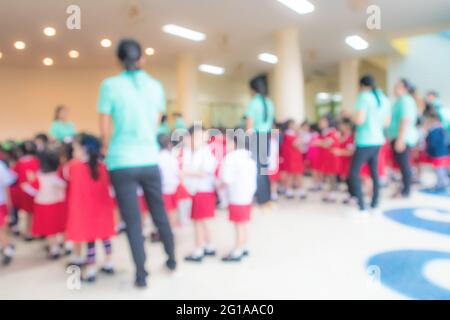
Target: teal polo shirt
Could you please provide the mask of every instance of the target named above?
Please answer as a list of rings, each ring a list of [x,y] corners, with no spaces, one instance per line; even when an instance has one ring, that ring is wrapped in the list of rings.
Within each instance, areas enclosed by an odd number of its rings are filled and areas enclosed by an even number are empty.
[[[419,133],[417,127],[416,127],[418,119],[418,112],[416,103],[412,96],[408,94],[405,94],[397,99],[392,109],[392,117],[391,124],[388,131],[389,138],[392,140],[396,139],[398,137],[401,121],[408,118],[408,126],[406,130],[405,137],[405,144],[411,147],[415,146],[418,142],[419,138]]]
[[[263,133],[267,133],[271,131],[273,125],[274,119],[274,106],[271,100],[267,98],[265,98],[261,95],[257,94],[252,99],[248,105],[245,115],[252,120],[253,124],[253,128],[256,132]],[[264,106],[263,99],[265,99],[267,108],[267,119],[264,119]]]
[[[72,123],[55,120],[52,124],[52,125],[50,129],[50,136],[51,136],[55,139],[62,142],[63,141],[67,138],[71,138],[75,136],[77,133],[75,127]]]

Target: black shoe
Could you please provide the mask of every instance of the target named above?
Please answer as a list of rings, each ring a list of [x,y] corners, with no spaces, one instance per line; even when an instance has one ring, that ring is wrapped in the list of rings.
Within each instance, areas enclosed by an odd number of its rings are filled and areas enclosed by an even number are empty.
[[[146,289],[147,287],[147,281],[144,279],[137,279],[134,284],[136,288],[141,289]]]
[[[25,236],[24,237],[24,241],[27,242],[31,242],[35,240],[35,238],[31,236],[27,235]]]
[[[243,252],[240,256],[234,256],[231,254],[228,255],[222,258],[222,261],[225,262],[241,262],[243,257],[244,257],[244,256]]]
[[[82,268],[86,265],[86,262],[80,263],[70,262],[66,264],[66,268],[75,267],[77,267],[81,269]]]
[[[166,267],[171,271],[175,271],[177,267],[177,264],[175,260],[171,259],[169,259],[166,263]]]
[[[245,257],[249,257],[250,255],[250,254],[249,250],[244,250],[243,253],[244,258]]]
[[[2,260],[2,264],[3,266],[7,266],[11,264],[12,260],[12,256],[4,256]]]
[[[188,255],[190,256],[186,256],[184,260],[187,262],[193,262],[200,263],[202,262],[204,257],[206,256],[204,255],[200,256]]]
[[[57,253],[51,254],[49,252],[48,257],[49,259],[55,261],[59,259],[61,255],[59,254],[61,253]]]
[[[211,257],[215,257],[216,255],[216,251],[214,250],[209,250],[205,249],[204,252],[204,256]]]
[[[72,255],[72,250],[70,249],[65,249],[64,254],[65,256],[69,256]]]
[[[114,275],[115,273],[115,271],[113,267],[106,267],[104,266],[99,270],[103,273],[107,275]]]
[[[83,276],[82,281],[88,283],[95,283],[96,281],[97,280],[95,275],[90,275],[92,276],[84,277]]]

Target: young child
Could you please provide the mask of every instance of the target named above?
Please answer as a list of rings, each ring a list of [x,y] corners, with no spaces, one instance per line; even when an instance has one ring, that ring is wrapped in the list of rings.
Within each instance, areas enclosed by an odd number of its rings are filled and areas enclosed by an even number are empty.
[[[283,143],[282,143],[280,152],[283,159],[283,168],[286,173],[285,176],[286,192],[285,194],[288,199],[294,198],[294,188],[299,186],[298,195],[301,199],[306,199],[306,194],[301,185],[304,168],[303,165],[303,157],[301,151],[301,142],[298,135],[298,131],[295,122],[289,119],[286,123],[286,129],[284,133]]]
[[[80,266],[85,265],[81,255],[82,244],[87,244],[87,270],[83,279],[88,282],[95,282],[97,270],[96,265],[96,253],[95,244],[97,240],[102,240],[106,254],[106,260],[101,269],[102,273],[111,274],[115,273],[112,262],[112,248],[111,239],[115,233],[115,226],[113,209],[114,205],[109,189],[110,185],[106,166],[100,160],[100,143],[98,139],[90,135],[82,134],[76,137],[73,146],[73,158],[64,169],[64,176],[68,183],[68,209],[66,239],[74,243],[74,256],[70,264]]]
[[[158,139],[160,147],[159,160],[159,167],[161,172],[163,197],[166,209],[171,226],[175,227],[177,223],[175,212],[178,206],[177,199],[177,190],[180,184],[180,172],[177,159],[172,152],[172,146],[170,136],[166,135],[160,135]]]
[[[57,152],[49,149],[39,152],[40,168],[34,181],[29,183],[29,187],[35,189],[34,206],[32,229],[33,236],[40,237],[46,237],[48,253],[50,259],[55,260],[59,258],[61,254],[61,246],[60,242],[65,231],[66,227],[66,211],[65,202],[66,182],[60,176],[58,172],[59,164],[59,156]]]
[[[426,141],[426,150],[436,173],[437,181],[436,186],[433,188],[437,191],[444,191],[450,184],[449,177],[450,155],[445,131],[440,120],[440,118],[437,112],[429,112],[427,123],[428,131]]]
[[[247,249],[248,241],[248,223],[250,219],[252,203],[256,191],[257,169],[256,163],[252,158],[251,153],[246,149],[245,142],[245,136],[241,139],[237,136],[227,138],[228,152],[223,162],[220,173],[220,178],[225,188],[229,204],[229,220],[234,223],[236,231],[235,245],[233,250],[221,260],[225,262],[240,262],[244,256],[248,256],[249,253]]]
[[[16,176],[14,172],[8,168],[6,164],[2,161],[0,161],[0,244],[2,251],[3,256],[2,261],[2,265],[9,265],[12,260],[14,252],[14,248],[10,242],[8,237],[7,230],[8,212],[9,194],[8,189],[16,180]]]
[[[269,179],[271,183],[271,201],[278,201],[278,193],[280,185],[279,184],[281,179],[280,160],[280,135],[278,130],[274,124],[274,129],[271,135],[270,142],[269,165]]]
[[[321,137],[320,132],[321,130],[318,124],[316,124],[311,126],[311,134],[307,156],[307,160],[312,176],[312,181],[313,185],[310,187],[309,191],[313,192],[317,192],[321,191],[322,187],[321,163]]]
[[[26,230],[24,238],[25,241],[32,241],[33,239],[31,230],[32,224],[32,216],[34,207],[33,190],[28,188],[30,183],[34,178],[39,168],[39,161],[36,155],[37,150],[34,142],[30,141],[26,141],[21,145],[22,155],[16,164],[14,168],[16,171],[18,178],[17,182],[19,186],[18,192],[19,200],[19,209],[23,211],[27,214],[26,225]]]
[[[211,151],[207,143],[208,137],[202,128],[198,127],[190,128],[192,155],[189,161],[184,162],[183,166],[182,175],[185,187],[192,196],[192,200],[191,217],[194,223],[195,231],[196,247],[192,254],[185,258],[186,261],[195,262],[201,262],[205,256],[215,256],[216,252],[213,246],[210,232],[207,221],[215,217],[216,200],[215,185],[215,173],[217,166],[217,162]]]

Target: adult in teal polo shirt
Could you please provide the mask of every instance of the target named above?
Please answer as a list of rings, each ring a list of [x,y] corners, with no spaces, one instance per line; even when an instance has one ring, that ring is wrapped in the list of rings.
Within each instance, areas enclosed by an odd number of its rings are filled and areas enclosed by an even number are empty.
[[[360,92],[356,104],[356,112],[353,120],[356,125],[356,132],[355,139],[356,149],[353,156],[350,171],[349,181],[350,193],[358,200],[359,213],[367,213],[361,186],[360,172],[363,165],[367,163],[369,166],[371,178],[373,182],[373,192],[371,206],[371,210],[376,210],[379,205],[379,184],[378,161],[380,149],[385,143],[384,128],[388,126],[390,118],[390,105],[388,99],[381,90],[377,88],[374,78],[370,75],[365,75],[360,81]]]
[[[98,110],[100,117],[102,139],[106,150],[106,162],[121,214],[126,226],[126,230],[136,268],[136,287],[146,287],[147,272],[145,268],[145,262],[146,258],[142,234],[141,215],[137,192],[138,187],[142,188],[146,202],[158,231],[168,257],[166,266],[173,271],[176,267],[173,235],[168,220],[162,197],[161,177],[158,165],[158,157],[157,130],[161,113],[165,111],[165,96],[163,87],[160,83],[140,68],[142,57],[142,49],[137,41],[130,39],[125,39],[120,42],[117,53],[119,59],[124,68],[123,72],[116,76],[105,80],[101,86]]]
[[[69,139],[73,138],[77,133],[75,126],[67,120],[68,118],[68,109],[64,106],[58,106],[55,111],[55,116],[50,129],[50,136],[56,140],[62,142]]]
[[[258,169],[258,175],[256,196],[256,200],[259,205],[265,205],[271,201],[270,182],[268,176],[268,168],[270,148],[270,136],[274,120],[274,107],[272,101],[267,97],[268,91],[267,75],[261,75],[254,78],[250,81],[250,86],[253,96],[248,106],[245,114],[247,122],[247,128],[252,134],[253,139],[250,146],[253,156],[257,163]]]
[[[402,176],[402,182],[403,186],[401,190],[395,194],[405,198],[410,196],[412,181],[412,170],[410,158],[411,149],[418,143],[419,135],[417,127],[418,115],[418,110],[417,105],[414,99],[410,94],[412,86],[406,79],[400,79],[395,86],[395,94],[397,98],[392,109],[392,117],[391,126],[389,127],[388,134],[391,141],[395,161],[399,165]]]

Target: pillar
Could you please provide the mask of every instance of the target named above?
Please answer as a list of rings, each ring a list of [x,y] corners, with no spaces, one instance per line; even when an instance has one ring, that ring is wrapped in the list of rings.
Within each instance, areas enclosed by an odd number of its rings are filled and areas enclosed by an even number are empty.
[[[192,54],[186,53],[185,54],[181,54],[177,57],[176,70],[176,97],[177,111],[182,113],[187,125],[191,125],[194,121],[202,119],[198,104],[198,73],[195,58]]]
[[[341,110],[353,112],[359,90],[359,67],[360,61],[357,59],[349,59],[339,62],[339,88],[342,95]]]

